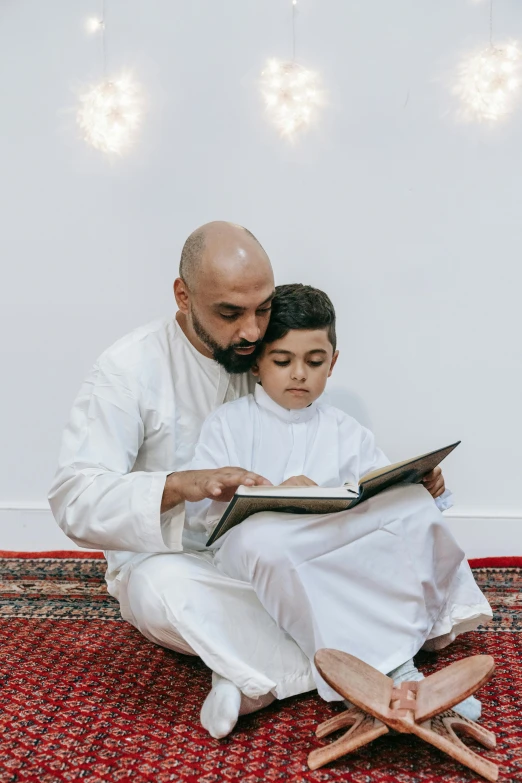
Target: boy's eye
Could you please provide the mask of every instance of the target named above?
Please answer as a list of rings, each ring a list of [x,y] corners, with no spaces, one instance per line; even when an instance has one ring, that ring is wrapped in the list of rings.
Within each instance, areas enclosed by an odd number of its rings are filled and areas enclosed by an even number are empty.
[[[321,361],[309,361],[309,364],[314,367],[318,367],[324,364],[324,361],[320,360]]]
[[[274,360],[274,364],[275,364],[282,367],[287,366],[290,364],[290,360],[281,360],[283,361]]]

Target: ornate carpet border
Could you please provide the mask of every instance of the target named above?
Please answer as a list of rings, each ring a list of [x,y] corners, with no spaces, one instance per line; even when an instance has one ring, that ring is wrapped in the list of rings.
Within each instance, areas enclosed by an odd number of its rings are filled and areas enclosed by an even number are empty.
[[[32,552],[20,551],[0,550],[0,558],[33,559],[104,559],[103,551],[77,551],[59,550]]]
[[[0,552],[0,621],[14,618],[63,620],[72,619],[86,619],[121,620],[118,602],[108,594],[105,579],[106,564],[102,552],[82,551],[42,552]],[[522,633],[522,558],[489,558],[471,561],[477,583],[488,599],[494,611],[493,621],[479,630],[487,632]]]
[[[60,550],[33,552],[0,550],[0,558],[33,559],[105,559],[102,551],[76,551]],[[501,557],[473,558],[469,559],[469,563],[472,568],[522,568],[522,556],[515,557],[509,556]]]

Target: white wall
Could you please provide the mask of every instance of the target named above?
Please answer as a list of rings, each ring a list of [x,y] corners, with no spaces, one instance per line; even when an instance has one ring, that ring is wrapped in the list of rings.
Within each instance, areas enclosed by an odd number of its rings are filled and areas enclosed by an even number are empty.
[[[455,121],[449,78],[460,54],[488,39],[488,4],[467,1],[299,0],[298,57],[323,75],[329,99],[317,127],[292,147],[278,138],[266,121],[255,84],[266,58],[290,52],[290,2],[285,0],[193,0],[184,3],[108,0],[108,53],[112,70],[131,65],[147,93],[148,109],[139,144],[129,157],[111,162],[81,142],[74,118],[75,89],[99,76],[99,41],[84,32],[84,19],[99,10],[96,2],[4,0],[0,7],[1,215],[0,347],[2,352],[0,498],[0,548],[39,549],[69,544],[41,509],[53,472],[61,431],[74,395],[95,357],[115,339],[140,323],[173,311],[171,288],[183,239],[196,226],[210,219],[229,219],[247,225],[267,247],[280,282],[304,281],[326,288],[338,308],[341,358],[332,383],[334,398],[373,427],[389,457],[398,459],[461,438],[464,443],[447,462],[446,473],[457,499],[457,531],[470,554],[522,554],[522,503],[519,492],[522,463],[520,198],[522,109],[503,127],[464,126]],[[514,0],[506,0],[496,8],[496,38],[522,37],[522,6]]]

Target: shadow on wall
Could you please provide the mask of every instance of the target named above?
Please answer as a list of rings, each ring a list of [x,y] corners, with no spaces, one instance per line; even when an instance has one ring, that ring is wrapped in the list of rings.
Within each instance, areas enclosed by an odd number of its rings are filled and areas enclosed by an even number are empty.
[[[330,404],[338,408],[354,418],[361,424],[371,430],[373,429],[371,420],[368,409],[360,396],[349,390],[343,387],[329,386],[325,396],[326,401]]]

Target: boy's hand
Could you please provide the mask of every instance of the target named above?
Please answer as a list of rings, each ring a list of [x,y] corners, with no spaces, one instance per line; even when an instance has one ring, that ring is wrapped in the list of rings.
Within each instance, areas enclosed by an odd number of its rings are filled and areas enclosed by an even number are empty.
[[[434,499],[442,495],[445,490],[445,483],[441,468],[437,467],[429,473],[423,478],[422,482],[425,487],[430,493]]]
[[[298,476],[290,477],[279,486],[292,486],[296,487],[317,486],[316,482],[315,482],[305,476],[302,475]]]

